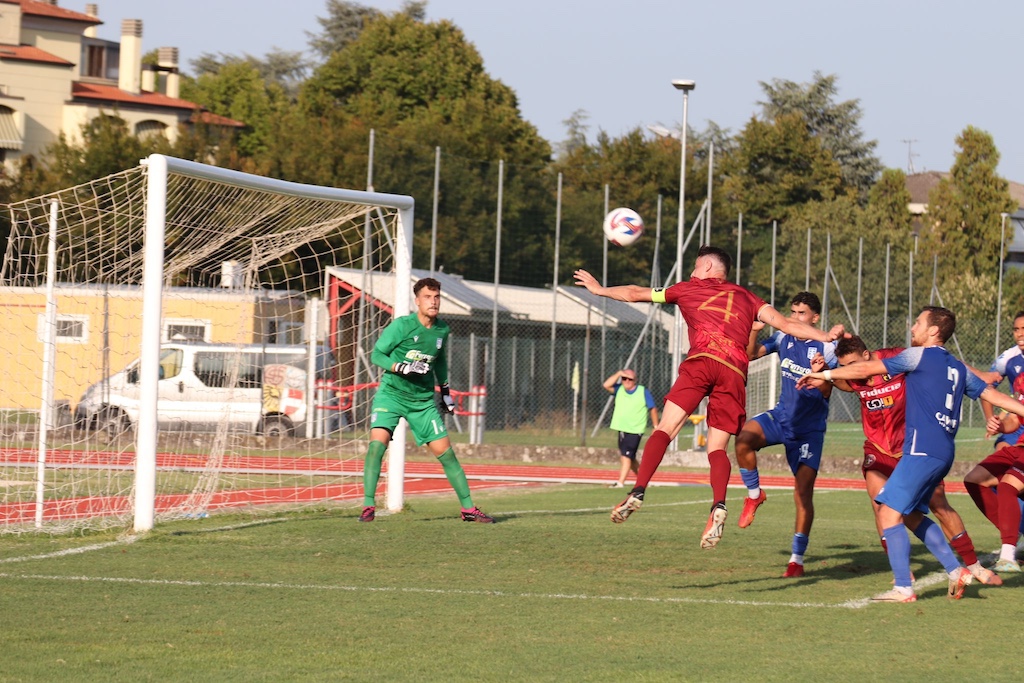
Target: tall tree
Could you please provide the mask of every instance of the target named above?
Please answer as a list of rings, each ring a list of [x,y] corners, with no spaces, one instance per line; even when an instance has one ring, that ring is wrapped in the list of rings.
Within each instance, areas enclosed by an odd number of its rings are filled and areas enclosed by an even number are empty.
[[[910,246],[912,235],[912,216],[908,209],[911,199],[906,183],[906,175],[901,169],[886,169],[870,190],[868,203],[863,216],[861,235],[873,238],[873,242],[880,244],[891,243],[894,247],[906,250]]]
[[[255,61],[251,59],[226,56],[218,64],[212,55],[203,54],[198,62],[202,72],[196,79],[183,82],[182,89],[183,98],[201,105],[214,113],[243,122],[246,126],[238,138],[238,148],[243,155],[252,156],[267,149],[274,120],[289,106],[289,99],[283,88],[276,82],[268,81]]]
[[[840,164],[844,184],[856,188],[863,200],[883,167],[875,154],[876,140],[864,140],[860,127],[861,111],[858,99],[835,102],[838,92],[836,75],[824,75],[816,70],[810,83],[802,83],[781,79],[773,79],[770,83],[760,82],[767,99],[761,103],[764,117],[770,120],[785,114],[800,113],[804,117],[810,134],[820,139],[822,147]]]
[[[943,272],[952,275],[970,270],[977,275],[995,272],[998,267],[1000,244],[1001,214],[1013,211],[1018,207],[1010,195],[1008,182],[995,173],[1000,156],[991,134],[969,125],[956,139],[958,150],[949,177],[941,180],[929,194],[928,218],[932,229],[930,235],[930,248],[940,255]]]
[[[307,80],[299,99],[303,116],[325,127],[337,124],[367,132],[369,128],[377,129],[374,189],[414,195],[418,206],[431,207],[434,146],[441,146],[444,157],[439,210],[439,265],[472,278],[489,279],[493,273],[498,160],[505,160],[502,257],[503,281],[537,285],[550,279],[550,268],[545,272],[524,268],[521,264],[550,264],[550,176],[544,172],[550,158],[550,146],[521,115],[514,91],[488,75],[478,52],[457,27],[447,21],[423,22],[406,13],[379,16],[368,23],[355,40],[336,52]],[[428,265],[430,231],[427,221],[431,212],[417,212],[415,259],[417,267]],[[282,159],[296,154],[287,136],[274,146]],[[317,143],[314,154],[331,156],[345,153]]]
[[[841,192],[841,170],[830,154],[822,146],[820,140],[811,135],[803,116],[798,113],[781,114],[769,122],[752,117],[739,136],[735,150],[727,155],[723,163],[725,178],[723,189],[726,198],[754,224],[769,224],[773,220],[785,221],[796,208],[808,201],[829,201]]]
[[[323,30],[320,34],[308,33],[310,47],[325,60],[333,54],[343,49],[358,38],[370,21],[383,15],[379,9],[346,0],[327,0],[327,17],[316,17]],[[403,5],[401,13],[416,21],[425,21],[427,3],[423,1],[407,0]]]

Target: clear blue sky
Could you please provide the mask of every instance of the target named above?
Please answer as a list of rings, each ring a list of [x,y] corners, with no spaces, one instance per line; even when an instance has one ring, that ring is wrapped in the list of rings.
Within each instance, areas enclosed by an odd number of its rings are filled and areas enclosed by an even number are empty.
[[[429,0],[427,18],[453,20],[482,54],[487,71],[517,92],[522,113],[552,143],[564,138],[563,121],[579,108],[588,112],[591,135],[601,128],[615,137],[637,126],[659,122],[670,127],[681,122],[682,97],[669,83],[674,78],[691,78],[698,84],[689,101],[689,125],[700,131],[711,120],[735,132],[759,109],[760,82],[778,78],[807,82],[815,70],[839,75],[840,99],[860,99],[864,137],[878,141],[877,152],[886,167],[908,168],[908,140],[912,140],[915,170],[948,170],[955,155],[954,137],[968,124],[991,132],[1001,154],[1000,173],[1009,180],[1024,183],[1024,91],[1020,87],[1021,47],[1015,34],[1024,23],[1024,1],[865,0],[855,3],[826,3],[803,0],[736,0],[730,3],[669,3],[659,0],[569,2],[565,0]],[[316,16],[325,16],[325,0],[99,0],[102,37],[117,40],[121,18],[141,18],[144,22],[143,47],[179,46],[183,65],[204,51],[262,56],[273,47],[308,51],[307,31],[319,32]],[[389,12],[401,7],[401,0],[362,1]],[[82,12],[85,0],[59,0],[62,6]]]

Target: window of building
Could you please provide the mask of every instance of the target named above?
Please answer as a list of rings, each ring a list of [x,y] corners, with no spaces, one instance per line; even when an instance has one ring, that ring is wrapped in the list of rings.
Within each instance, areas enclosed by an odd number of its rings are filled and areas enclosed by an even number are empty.
[[[267,342],[274,344],[299,344],[303,343],[303,323],[283,318],[272,318],[267,320],[266,331]]]
[[[210,320],[194,319],[165,319],[163,323],[162,342],[177,341],[197,341],[210,342],[212,324]]]
[[[88,342],[89,324],[89,316],[83,315],[58,314],[54,330],[54,338],[57,343],[72,343],[83,344]],[[41,313],[37,318],[37,339],[40,343],[47,341],[46,326],[46,315]]]
[[[145,138],[166,137],[166,133],[167,125],[159,121],[153,120],[145,120],[136,124],[135,129],[135,134],[140,138]]]
[[[90,78],[103,78],[105,74],[105,57],[106,51],[103,45],[85,45],[85,67],[83,75]]]

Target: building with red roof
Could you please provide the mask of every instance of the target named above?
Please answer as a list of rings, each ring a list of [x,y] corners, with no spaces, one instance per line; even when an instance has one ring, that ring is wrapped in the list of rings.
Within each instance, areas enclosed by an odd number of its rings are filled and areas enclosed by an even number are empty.
[[[244,123],[209,113],[197,104],[179,98],[178,48],[159,48],[157,67],[142,65],[142,20],[128,19],[122,21],[120,42],[99,39],[95,29],[101,23],[97,4],[86,4],[84,13],[60,6],[57,0],[0,0],[0,161],[9,164],[26,155],[38,155],[63,134],[69,139],[80,138],[83,125],[100,115],[117,115],[137,135],[163,135],[174,142],[183,127],[198,123],[229,128],[242,128]]]

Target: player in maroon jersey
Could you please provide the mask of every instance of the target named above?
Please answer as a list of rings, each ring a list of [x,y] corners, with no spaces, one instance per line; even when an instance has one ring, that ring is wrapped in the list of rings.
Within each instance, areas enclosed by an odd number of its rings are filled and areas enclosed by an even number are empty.
[[[1013,445],[1003,446],[977,464],[964,478],[966,488],[979,509],[1000,531],[1001,541],[1000,556],[993,568],[1000,573],[1018,573],[1022,570],[1016,558],[1016,545],[1021,525],[1021,511],[1018,499],[1024,488],[1024,435]],[[1019,429],[1021,422],[1017,416],[1010,412],[1000,416],[994,414],[987,422],[988,434],[1012,434]],[[1012,383],[1013,396],[1024,404],[1024,374],[1019,374]]]
[[[857,394],[861,405],[862,426],[865,436],[862,470],[882,545],[886,550],[886,540],[878,517],[880,506],[875,499],[891,475],[902,452],[905,430],[905,386],[903,374],[890,375],[886,374],[863,379],[833,380],[836,388]],[[968,569],[982,584],[1002,585],[1000,577],[980,565],[973,543],[966,530],[961,517],[949,503],[944,490],[944,484],[940,483],[935,489],[928,506],[934,514],[951,546],[963,559]],[[841,367],[869,360],[881,360],[898,355],[904,348],[885,348],[870,352],[860,336],[839,339],[834,352]]]
[[[725,501],[731,466],[726,450],[730,436],[738,434],[745,421],[746,377],[749,359],[747,350],[752,326],[758,320],[786,333],[803,338],[830,341],[844,334],[841,324],[827,332],[784,316],[750,291],[727,280],[732,258],[722,249],[706,245],[700,248],[691,278],[665,289],[631,285],[604,287],[586,270],[577,270],[574,274],[577,284],[598,295],[629,302],[676,303],[687,324],[690,344],[689,353],[679,368],[679,375],[665,399],[662,416],[644,449],[636,484],[627,498],[611,511],[611,520],[617,523],[623,522],[642,505],[646,488],[660,463],[671,440],[676,437],[686,419],[706,396],[709,400],[707,411],[708,436],[707,445],[714,502],[701,541],[701,548],[714,548],[720,540],[727,514]]]

